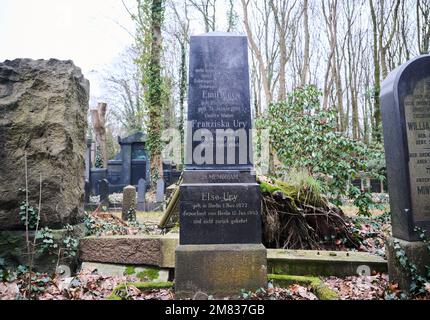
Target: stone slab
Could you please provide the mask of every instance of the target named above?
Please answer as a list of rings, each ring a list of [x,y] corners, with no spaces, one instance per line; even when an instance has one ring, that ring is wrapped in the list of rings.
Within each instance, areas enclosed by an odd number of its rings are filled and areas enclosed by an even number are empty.
[[[79,247],[79,257],[81,261],[90,262],[96,262],[113,264],[136,265],[141,265],[156,266],[162,268],[174,268],[175,264],[174,256],[175,249],[179,242],[177,233],[173,235],[157,236],[122,236],[100,237],[88,237],[81,239]]]
[[[239,245],[193,245],[179,246],[176,251],[175,292],[177,298],[188,298],[193,297],[196,292],[201,292],[218,297],[240,294],[240,288],[249,291],[255,291],[260,288],[267,288],[267,279],[266,250],[263,245],[245,244]]]
[[[286,274],[302,276],[312,275],[313,276],[337,276],[339,277],[357,275],[357,270],[368,270],[361,266],[368,266],[372,272],[387,272],[388,268],[387,261],[381,257],[367,253],[361,252],[343,252],[296,250],[267,249],[267,256],[268,272],[274,274]],[[131,246],[134,248],[139,247],[146,248],[155,243],[155,247],[159,248],[160,241],[163,241],[161,250],[156,250],[148,252],[145,256],[141,254],[132,256],[122,255],[118,256],[116,247],[122,247],[125,242],[124,237],[103,237],[98,240],[94,237],[85,238],[81,240],[80,260],[89,262],[90,261],[111,264],[136,265],[154,265],[161,268],[175,268],[175,249],[179,242],[179,235],[176,233],[170,233],[161,237],[155,236],[150,238],[146,237],[143,238],[134,236],[130,236],[126,243],[135,242],[137,243]],[[105,243],[109,245],[104,246]]]
[[[268,272],[274,274],[285,274],[303,276],[335,276],[339,277],[350,276],[360,274],[367,274],[387,272],[387,261],[381,257],[369,253],[361,252],[316,251],[302,250],[294,250],[270,249],[268,252]]]
[[[81,270],[86,270],[91,272],[95,272],[100,275],[112,277],[119,277],[127,275],[130,276],[137,276],[140,281],[147,282],[165,282],[169,281],[169,270],[164,269],[158,269],[150,268],[146,266],[134,266],[132,267],[124,265],[109,264],[101,263],[87,262],[83,262],[81,266]]]

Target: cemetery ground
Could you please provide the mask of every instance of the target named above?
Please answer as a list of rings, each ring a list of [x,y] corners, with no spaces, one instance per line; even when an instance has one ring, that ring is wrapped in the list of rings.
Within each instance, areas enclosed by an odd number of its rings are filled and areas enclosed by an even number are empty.
[[[57,273],[31,273],[31,282],[29,270],[22,266],[6,275],[7,271],[2,269],[4,281],[0,283],[0,299],[4,300],[23,299],[48,300],[175,300],[173,278],[165,270],[150,267],[142,268],[133,265],[119,267],[111,264],[95,263],[83,263],[74,275]],[[404,299],[406,296],[395,283],[390,283],[386,272],[373,272],[372,274],[353,275],[341,277],[331,276],[310,277],[304,276],[269,276],[269,286],[265,289],[260,289],[255,292],[240,291],[223,299],[228,300],[328,300],[332,299],[349,300],[383,300]],[[122,194],[116,194],[110,198],[114,204],[112,208],[100,207],[93,211],[87,211],[85,221],[89,235],[100,238],[114,236],[136,237],[141,236],[157,236],[168,234],[178,237],[179,225],[172,225],[166,229],[161,229],[158,225],[164,214],[162,211],[148,212],[136,212],[136,221],[128,222],[121,221],[121,212],[118,208]],[[368,217],[357,216],[358,208],[346,201],[341,208],[345,215],[345,221],[360,242],[359,247],[353,251],[370,253],[385,258],[385,240],[391,233],[389,206],[385,201],[380,208],[371,210],[372,215]],[[341,239],[327,239],[326,243],[321,245],[321,254],[325,251],[333,256],[344,251],[353,252]],[[430,298],[428,287],[428,293],[413,297],[418,300]],[[215,299],[202,293],[197,299]],[[376,198],[380,197],[386,201],[386,196],[374,194]]]

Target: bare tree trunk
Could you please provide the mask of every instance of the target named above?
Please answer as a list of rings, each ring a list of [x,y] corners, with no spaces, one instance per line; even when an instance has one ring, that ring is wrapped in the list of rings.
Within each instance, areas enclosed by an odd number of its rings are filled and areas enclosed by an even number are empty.
[[[243,8],[244,20],[244,26],[247,34],[250,47],[256,58],[258,62],[258,67],[260,72],[261,80],[266,99],[266,103],[269,104],[273,101],[272,91],[271,93],[269,78],[268,73],[268,68],[264,62],[262,53],[259,46],[255,41],[251,30],[249,18],[248,14],[248,10],[249,0],[241,0]]]
[[[93,128],[96,138],[97,143],[100,149],[101,154],[103,161],[103,167],[107,169],[107,164],[108,160],[106,142],[106,119],[107,103],[99,103],[97,109],[92,109],[90,110]]]
[[[374,75],[374,88],[373,92],[374,106],[373,105],[374,113],[373,117],[374,119],[374,126],[372,129],[372,136],[375,141],[381,141],[382,137],[380,128],[381,122],[380,99],[381,80],[380,69],[380,62],[378,34],[378,24],[374,5],[373,0],[369,0],[369,6],[370,4],[373,32],[373,53]]]
[[[300,82],[301,87],[304,87],[307,83],[307,76],[309,71],[310,59],[310,43],[309,20],[309,4],[308,0],[304,0],[303,5],[303,17],[304,39],[304,54],[303,67],[301,73],[301,78]]]
[[[430,53],[429,48],[430,50],[430,0],[417,0],[416,7],[417,32],[417,36],[419,52],[421,54],[426,54]]]

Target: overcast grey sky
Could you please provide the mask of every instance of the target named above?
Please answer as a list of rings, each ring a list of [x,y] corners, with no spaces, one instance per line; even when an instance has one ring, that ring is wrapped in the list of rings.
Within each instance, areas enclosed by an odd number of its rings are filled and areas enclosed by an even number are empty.
[[[124,28],[133,31],[133,24],[120,0],[0,0],[0,61],[18,58],[46,59],[50,58],[71,59],[81,68],[85,75],[91,81],[93,101],[101,93],[96,73],[92,72],[94,70],[98,71],[110,64],[112,60],[128,46],[133,43],[133,39]],[[135,1],[126,0],[131,6]]]

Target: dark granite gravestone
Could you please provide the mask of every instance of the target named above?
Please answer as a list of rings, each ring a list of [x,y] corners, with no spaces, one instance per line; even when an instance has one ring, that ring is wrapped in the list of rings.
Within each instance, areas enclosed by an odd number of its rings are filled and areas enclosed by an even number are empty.
[[[109,206],[109,184],[108,180],[104,179],[99,181],[98,186],[100,198],[100,204],[104,206]]]
[[[387,168],[388,187],[391,207],[393,236],[387,243],[387,252],[389,264],[389,273],[392,281],[399,283],[400,287],[407,290],[411,281],[406,271],[401,267],[396,258],[395,243],[400,244],[407,254],[410,261],[417,265],[418,273],[425,275],[425,266],[430,263],[430,257],[424,243],[419,241],[419,233],[414,230],[415,226],[430,232],[430,55],[426,55],[415,58],[394,70],[383,83],[381,94],[381,107]]]
[[[163,179],[159,179],[157,182],[156,187],[156,202],[159,203],[160,203],[164,202],[165,198],[165,183]]]
[[[261,219],[261,197],[259,187],[253,174],[251,139],[251,117],[248,60],[248,45],[246,37],[223,33],[211,33],[191,37],[187,140],[186,141],[186,165],[180,190],[180,246],[176,249],[175,293],[181,297],[190,297],[198,291],[221,296],[226,294],[237,293],[242,289],[253,290],[267,286],[266,250],[262,244]]]
[[[139,211],[145,211],[145,198],[147,186],[146,180],[142,179],[140,179],[138,183],[138,190],[137,209]]]
[[[430,56],[421,56],[399,67],[391,73],[383,83],[381,98],[381,108],[385,141],[385,147],[392,219],[393,229],[393,236],[409,241],[419,240],[418,236],[413,229],[417,226],[430,231]]]

